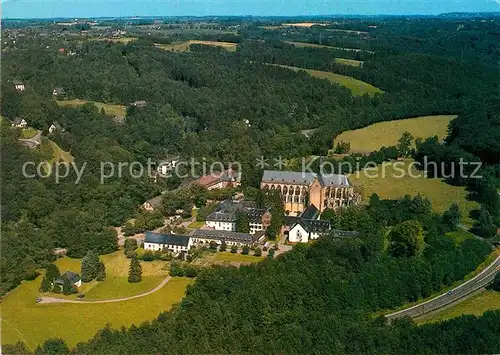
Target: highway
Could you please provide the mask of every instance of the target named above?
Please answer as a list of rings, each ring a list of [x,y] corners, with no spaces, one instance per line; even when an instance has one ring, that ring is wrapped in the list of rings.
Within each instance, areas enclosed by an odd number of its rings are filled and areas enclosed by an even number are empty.
[[[459,300],[460,299],[486,286],[493,281],[494,277],[500,270],[500,255],[484,270],[473,278],[469,280],[457,287],[443,294],[424,302],[408,308],[386,315],[386,319],[390,322],[397,318],[408,317],[414,318],[439,309]]]

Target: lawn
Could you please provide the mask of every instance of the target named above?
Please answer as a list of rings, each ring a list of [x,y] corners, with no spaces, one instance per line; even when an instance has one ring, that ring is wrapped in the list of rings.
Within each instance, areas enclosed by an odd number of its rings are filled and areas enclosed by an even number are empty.
[[[201,44],[221,47],[231,52],[235,52],[237,47],[237,43],[213,41],[189,40],[191,41],[173,43],[171,44],[156,44],[157,47],[167,51],[180,52],[189,51],[190,44]]]
[[[227,252],[217,252],[214,257],[213,261],[217,263],[223,263],[227,262],[232,263],[250,263],[259,262],[265,259],[263,258],[265,257],[258,257],[251,255],[244,255],[237,253],[234,254],[226,251]]]
[[[492,310],[496,310],[500,309],[500,292],[490,291],[489,290],[477,294],[449,308],[443,310],[419,321],[416,321],[420,324],[425,323],[431,323],[443,321],[449,319],[463,315],[474,315],[481,316],[485,311]]]
[[[21,138],[26,139],[28,139],[34,137],[37,133],[38,132],[36,129],[29,127],[21,130]]]
[[[128,277],[113,277],[106,281],[97,283],[92,289],[85,294],[85,300],[108,299],[127,297],[143,293],[153,289],[157,286],[164,280],[166,276],[143,276],[141,282],[137,283],[128,283]]]
[[[397,144],[398,140],[406,130],[416,138],[425,138],[436,135],[441,139],[446,138],[448,125],[457,116],[453,115],[440,115],[438,116],[427,116],[391,121],[381,122],[359,129],[344,132],[335,138],[334,144],[341,141],[350,142],[352,152],[368,153],[379,149],[383,146],[393,146]]]
[[[25,281],[5,298],[2,303],[2,344],[12,344],[23,340],[31,350],[49,338],[57,337],[64,339],[71,348],[78,343],[88,340],[107,324],[116,329],[123,327],[129,327],[133,324],[139,325],[144,322],[154,319],[160,312],[167,311],[184,296],[186,288],[193,280],[185,278],[174,278],[160,290],[144,297],[127,301],[101,304],[37,304],[33,301],[40,295],[38,290],[41,279],[40,277],[33,281]]]
[[[108,104],[100,102],[83,100],[76,99],[74,100],[62,100],[57,102],[59,106],[64,106],[75,107],[83,105],[87,103],[91,103],[95,105],[99,110],[103,109],[107,115],[114,116],[126,116],[126,108],[124,105]]]
[[[423,172],[416,169],[411,160],[391,162],[384,163],[375,168],[371,168],[351,174],[349,178],[352,184],[361,188],[363,201],[368,201],[370,196],[374,193],[378,194],[381,199],[397,199],[402,197],[406,194],[413,196],[419,193],[430,200],[433,208],[436,212],[441,213],[448,209],[453,202],[457,202],[460,208],[462,215],[462,223],[466,225],[471,225],[472,221],[468,216],[471,210],[479,208],[477,203],[466,199],[467,193],[464,187],[450,186],[441,179],[437,178],[425,178]]]
[[[363,61],[355,60],[351,59],[339,58],[335,58],[335,62],[339,64],[351,66],[356,67],[360,67],[363,65]]]
[[[335,83],[350,89],[354,96],[361,96],[365,94],[372,96],[376,93],[383,93],[383,91],[369,84],[354,78],[334,73],[310,69],[304,69],[302,68],[283,65],[275,65],[296,71],[300,71],[302,70],[306,72],[310,75],[317,78],[322,79],[326,79],[333,83]],[[274,65],[276,64],[269,64]]]
[[[195,221],[191,223],[188,226],[188,228],[194,229],[198,229],[202,228],[205,224],[205,221]]]

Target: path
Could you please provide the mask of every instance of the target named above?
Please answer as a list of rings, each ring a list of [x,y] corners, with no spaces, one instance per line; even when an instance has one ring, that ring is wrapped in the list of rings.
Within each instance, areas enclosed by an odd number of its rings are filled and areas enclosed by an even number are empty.
[[[129,300],[143,297],[158,291],[167,284],[170,280],[172,276],[167,276],[159,285],[152,289],[144,293],[132,296],[114,299],[98,300],[87,301],[82,299],[83,300],[75,300],[65,299],[53,297],[41,297],[41,301],[37,304],[61,303],[76,303],[80,304],[101,303],[109,303],[125,301]]]
[[[30,148],[34,148],[41,144],[41,139],[42,131],[37,131],[37,133],[32,137],[28,139],[23,138],[19,138],[18,141]]]
[[[424,302],[408,308],[389,314],[385,316],[389,322],[395,319],[405,317],[415,318],[425,314],[445,307],[460,300],[479,289],[483,288],[493,281],[494,277],[500,270],[500,255],[484,270],[475,277],[453,289],[441,295]]]

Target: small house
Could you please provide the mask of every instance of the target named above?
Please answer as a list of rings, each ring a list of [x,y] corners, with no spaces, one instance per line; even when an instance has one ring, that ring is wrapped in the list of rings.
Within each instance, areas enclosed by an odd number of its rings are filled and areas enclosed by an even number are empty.
[[[24,119],[20,117],[16,117],[13,122],[12,125],[13,127],[24,128],[27,126],[27,121]]]
[[[147,104],[147,102],[143,100],[138,100],[140,101],[136,101],[132,103],[131,102],[131,106],[136,107],[145,107]]]
[[[163,196],[164,195],[159,195],[148,200],[144,203],[141,206],[142,209],[146,211],[153,211],[158,208],[161,207]]]
[[[75,273],[76,272],[67,271],[59,276],[55,281],[55,285],[58,285],[62,291],[65,280],[66,278],[72,286],[80,287],[82,283],[81,279],[79,274]]]
[[[65,95],[66,94],[64,88],[60,87],[55,87],[53,90],[53,96],[57,98],[57,97],[61,97]]]
[[[18,80],[14,80],[13,83],[16,90],[21,92],[24,91],[25,91],[25,84],[22,82]]]
[[[58,131],[59,132],[63,131],[63,130],[60,124],[56,121],[54,121],[49,128],[49,133],[51,134]]]

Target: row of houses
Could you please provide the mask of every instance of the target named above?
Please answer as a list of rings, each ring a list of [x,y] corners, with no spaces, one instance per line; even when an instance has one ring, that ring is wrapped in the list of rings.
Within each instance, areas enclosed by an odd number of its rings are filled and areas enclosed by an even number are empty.
[[[25,128],[28,126],[28,122],[23,118],[19,117],[16,117],[12,122],[11,126],[13,127],[20,128]],[[62,127],[57,121],[53,121],[53,123],[49,126],[48,131],[51,134],[57,131],[65,131]]]
[[[233,232],[234,231],[208,230],[196,230],[190,235],[182,235],[159,233],[148,231],[146,232],[144,242],[144,249],[152,251],[162,251],[166,249],[174,253],[186,253],[193,247],[205,245],[209,245],[213,242],[219,245],[223,243],[229,246],[234,245],[238,247],[249,246],[253,246],[264,240],[264,232],[254,234]]]
[[[215,230],[219,230],[236,231],[237,213],[242,213],[246,215],[249,221],[250,233],[253,234],[261,231],[265,231],[270,224],[272,216],[268,208],[256,208],[254,203],[247,201],[238,201],[228,200],[219,204],[215,210],[206,218],[206,226]]]

